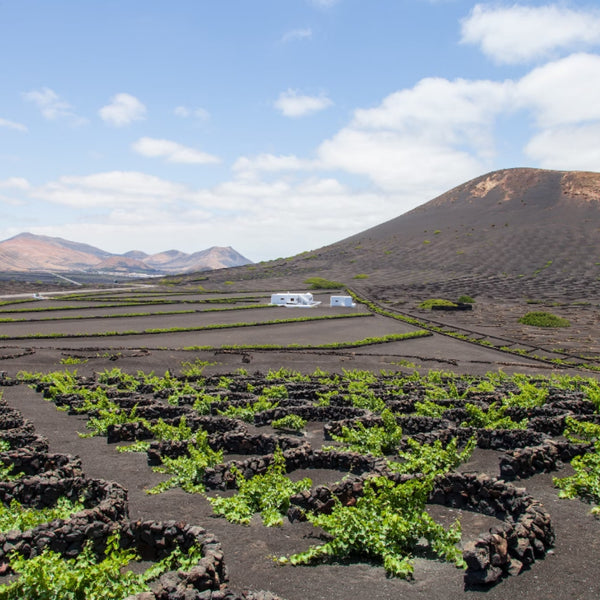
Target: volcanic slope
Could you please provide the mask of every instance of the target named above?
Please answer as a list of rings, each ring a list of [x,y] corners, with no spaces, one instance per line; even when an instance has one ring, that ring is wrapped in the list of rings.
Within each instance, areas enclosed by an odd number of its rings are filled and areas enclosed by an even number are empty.
[[[310,276],[317,275],[351,285],[359,283],[376,296],[387,295],[397,286],[406,294],[424,296],[439,293],[454,297],[463,293],[507,298],[529,296],[585,298],[600,292],[600,173],[555,171],[519,168],[492,172],[461,185],[403,215],[334,244],[284,260],[274,261],[248,271],[243,268],[212,274],[210,278],[242,279],[298,277],[299,282]]]

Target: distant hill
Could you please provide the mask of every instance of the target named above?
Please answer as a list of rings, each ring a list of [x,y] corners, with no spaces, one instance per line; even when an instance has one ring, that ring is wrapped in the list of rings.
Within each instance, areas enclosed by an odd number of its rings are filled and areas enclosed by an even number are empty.
[[[111,272],[123,274],[146,274],[155,275],[193,272],[232,267],[252,263],[230,247],[214,247],[190,254],[176,250],[172,250],[152,255],[139,251],[133,250],[121,255],[113,254],[89,245],[70,241],[60,238],[23,233],[0,242],[0,271],[25,272],[46,270],[60,272],[84,271],[89,272]]]
[[[463,294],[501,294],[505,297],[569,296],[581,298],[600,293],[600,173],[517,168],[492,172],[467,182],[400,216],[331,245],[286,259],[258,265],[251,271],[242,268],[226,274],[227,279],[280,278],[285,289],[289,280],[301,282],[311,276],[319,276],[364,289],[379,297],[397,297],[405,295],[430,296],[442,294],[452,297]],[[210,278],[215,281],[226,276],[215,272]]]

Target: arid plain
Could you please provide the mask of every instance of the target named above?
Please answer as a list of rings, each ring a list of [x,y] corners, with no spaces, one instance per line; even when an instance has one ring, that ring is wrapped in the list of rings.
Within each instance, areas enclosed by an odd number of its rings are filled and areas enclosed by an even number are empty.
[[[544,207],[554,212],[544,235],[539,209],[530,205],[552,187],[543,173],[518,172],[514,181],[505,173],[474,185],[484,199],[501,186],[519,210],[528,210],[529,218],[511,221],[510,210],[490,221],[489,211],[478,211],[470,223],[439,201],[443,214],[428,205],[421,212],[433,211],[436,216],[409,225],[404,243],[400,225],[389,225],[330,247],[295,257],[236,268],[119,286],[91,292],[67,289],[55,295],[37,286],[5,286],[7,295],[23,291],[24,297],[0,298],[0,367],[5,381],[14,381],[22,371],[47,373],[67,369],[88,377],[117,368],[126,373],[181,374],[187,363],[203,364],[202,375],[214,383],[222,376],[260,378],[279,368],[309,376],[316,371],[342,375],[356,370],[405,378],[434,371],[478,378],[490,373],[521,374],[546,380],[563,376],[597,378],[600,362],[598,214],[585,199],[586,217],[562,221],[564,236],[550,231],[559,204]],[[472,597],[549,599],[560,597],[588,600],[599,598],[600,521],[591,515],[588,502],[560,499],[552,479],[572,473],[570,465],[519,477],[512,483],[543,504],[556,534],[553,546],[529,566],[489,587],[465,587],[463,571],[447,563],[417,556],[413,580],[388,577],[380,564],[358,557],[309,566],[277,566],[272,558],[301,551],[320,541],[311,524],[284,520],[283,527],[267,528],[255,517],[249,526],[235,525],[214,516],[205,497],[175,488],[154,496],[144,491],[166,478],[148,467],[145,453],[120,453],[101,436],[83,439],[76,434],[86,429],[86,418],[61,411],[24,383],[2,387],[4,400],[33,422],[36,432],[48,438],[51,451],[79,455],[87,476],[117,481],[129,490],[129,518],[184,521],[205,527],[221,541],[231,590],[269,590],[284,599],[411,598],[455,599]],[[462,525],[462,545],[468,545],[502,520],[476,511],[431,503],[427,510],[444,525],[459,517]],[[341,285],[312,291],[320,306],[306,309],[267,306],[272,292],[308,290],[310,278],[319,276]],[[480,448],[457,471],[498,477],[505,450]],[[540,328],[518,322],[529,311],[548,311],[569,321],[570,327]],[[471,311],[431,311],[419,306],[427,299],[457,300],[463,294],[473,298]],[[291,472],[291,478],[312,477],[313,485],[332,484],[349,473],[332,469],[304,469]],[[327,443],[324,420],[309,420],[301,437],[315,451]],[[355,307],[329,307],[329,297],[348,289],[360,300]],[[247,425],[249,433],[282,434],[259,420]],[[552,182],[563,181],[559,201],[565,203],[565,179],[551,173]],[[481,246],[466,243],[479,229]],[[528,228],[534,218],[539,228],[533,238]],[[520,185],[530,194],[514,199]],[[502,200],[498,195],[489,204],[495,210]]]

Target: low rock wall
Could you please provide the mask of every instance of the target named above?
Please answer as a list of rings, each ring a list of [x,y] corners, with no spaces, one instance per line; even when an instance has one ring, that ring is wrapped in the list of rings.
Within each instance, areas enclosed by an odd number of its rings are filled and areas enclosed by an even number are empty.
[[[127,491],[116,483],[82,477],[63,479],[34,477],[12,482],[0,482],[0,501],[7,505],[14,499],[26,507],[40,508],[54,506],[59,497],[67,497],[70,501],[82,500],[86,508],[67,519],[58,519],[23,532],[15,530],[0,534],[0,560],[4,559],[10,552],[15,551],[27,558],[41,554],[46,548],[73,557],[81,552],[84,542],[89,538],[94,544],[101,545],[98,540],[105,539],[106,534],[115,524],[127,517]]]
[[[222,434],[214,433],[209,436],[208,443],[213,450],[222,450],[227,453],[261,455],[272,454],[278,446],[283,450],[300,447],[305,444],[302,438],[272,434],[251,434],[246,431],[232,431]],[[188,442],[173,440],[152,441],[147,452],[148,464],[153,467],[162,464],[162,457],[175,458],[188,455]]]
[[[373,476],[389,473],[384,459],[351,452],[343,452],[312,450],[308,444],[300,447],[284,451],[284,456],[286,460],[286,469],[288,473],[301,469],[328,469],[346,472],[347,474],[356,476],[369,475]],[[210,489],[231,489],[236,487],[236,479],[234,470],[239,470],[247,480],[255,475],[264,474],[273,462],[273,454],[254,457],[244,461],[231,461],[206,470],[203,483]]]
[[[585,453],[594,449],[592,444],[574,444],[566,441],[554,440],[547,440],[542,444],[535,446],[514,449],[505,453],[500,459],[500,476],[505,480],[511,480],[529,477],[538,473],[551,472],[561,467],[563,463],[570,462],[574,457]]]
[[[503,481],[483,474],[477,475],[452,473],[439,478],[436,482],[431,498],[432,502],[458,508],[471,510],[502,519],[503,523],[484,534],[479,539],[465,543],[463,555],[467,565],[465,576],[465,583],[468,587],[487,586],[497,583],[505,576],[518,573],[537,559],[541,559],[552,546],[555,538],[550,516],[539,501],[528,495],[525,491]]]
[[[306,405],[301,406],[278,407],[257,413],[254,418],[254,424],[257,426],[269,425],[273,421],[284,417],[291,414],[297,415],[309,421],[315,421],[320,422],[329,421],[340,422],[341,419],[349,419],[354,420],[367,414],[366,410],[349,406],[325,406],[321,407]]]
[[[3,440],[9,444],[11,450],[15,450],[21,448],[27,448],[31,450],[35,450],[41,452],[47,452],[49,447],[48,440],[32,431],[27,428],[16,428],[18,429],[7,430],[0,432],[0,439]]]
[[[12,466],[12,473],[16,474],[22,473],[26,476],[33,476],[45,474],[47,478],[50,475],[63,478],[80,476],[82,472],[81,460],[79,458],[64,454],[51,454],[34,450],[27,448],[23,448],[0,453],[0,463],[6,467]]]

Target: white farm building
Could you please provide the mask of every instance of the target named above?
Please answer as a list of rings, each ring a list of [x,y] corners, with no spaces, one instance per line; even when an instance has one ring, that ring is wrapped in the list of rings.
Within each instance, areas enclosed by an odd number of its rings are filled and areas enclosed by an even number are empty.
[[[353,301],[352,296],[330,296],[330,306],[333,307],[341,306],[344,307],[354,307],[357,305]]]
[[[321,304],[321,301],[315,301],[312,294],[308,292],[306,293],[292,293],[288,292],[286,293],[280,293],[272,294],[270,304],[280,306],[309,308]]]

